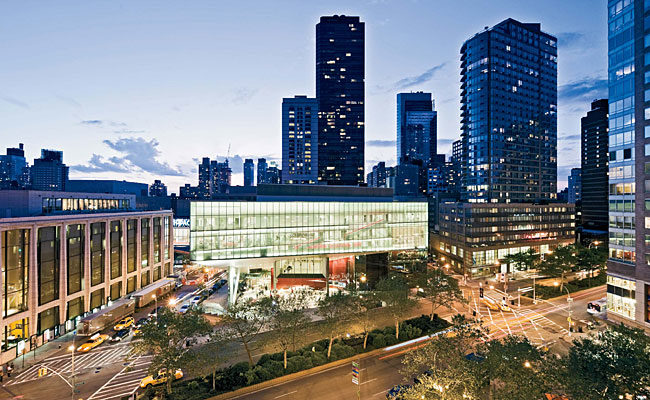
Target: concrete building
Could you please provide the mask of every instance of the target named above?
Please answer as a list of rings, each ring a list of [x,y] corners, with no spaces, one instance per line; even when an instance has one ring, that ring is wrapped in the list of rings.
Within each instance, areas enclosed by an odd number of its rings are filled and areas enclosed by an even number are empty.
[[[609,201],[608,196],[608,161],[609,157],[608,120],[608,99],[602,99],[592,102],[590,111],[581,120],[581,151],[582,189],[581,193],[582,205],[582,220],[583,236],[587,235],[601,241],[607,241]],[[612,139],[617,146],[619,138],[622,143],[631,140],[632,132],[628,131],[624,133],[618,133]]]
[[[75,329],[78,321],[87,314],[103,307],[123,296],[162,278],[170,273],[173,255],[171,212],[142,212],[132,211],[89,214],[50,215],[15,218],[0,218],[0,253],[2,297],[1,309],[3,318],[0,322],[1,342],[0,362],[4,364],[37,346]]]
[[[284,98],[282,104],[282,181],[287,184],[316,184],[318,180],[318,103],[317,99],[304,96],[296,96],[292,98]]]
[[[63,162],[63,152],[59,151],[42,149],[40,158],[35,159],[30,171],[31,183],[31,188],[35,190],[65,191],[68,179],[68,168]]]
[[[449,265],[456,271],[469,277],[488,277],[498,273],[513,272],[511,267],[500,262],[506,255],[526,251],[531,247],[537,254],[545,254],[559,246],[570,244],[575,241],[575,212],[573,204],[550,204],[546,205],[526,204],[504,204],[440,203],[439,208],[439,233],[431,235],[431,249],[440,263]]]
[[[16,189],[23,189],[29,186],[30,180],[29,171],[29,167],[24,154],[23,144],[21,142],[18,148],[6,148],[6,155],[0,155],[0,189],[7,189],[11,188]]]

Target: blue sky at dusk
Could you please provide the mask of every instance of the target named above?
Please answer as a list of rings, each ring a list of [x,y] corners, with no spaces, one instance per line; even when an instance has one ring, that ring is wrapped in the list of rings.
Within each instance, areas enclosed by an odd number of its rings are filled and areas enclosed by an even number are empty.
[[[541,22],[543,30],[559,37],[558,166],[559,189],[565,186],[569,169],[580,164],[579,120],[589,108],[591,100],[607,95],[606,0],[582,0],[326,1],[7,1],[0,4],[0,133],[2,149],[24,142],[30,164],[43,148],[62,149],[72,177],[123,179],[150,182],[159,177],[175,192],[182,183],[196,184],[196,162],[202,157],[225,157],[229,148],[234,173],[233,184],[242,184],[241,159],[263,157],[281,162],[281,99],[298,94],[315,95],[315,25],[321,15],[359,15],[366,26],[366,168],[379,161],[395,164],[395,98],[398,91],[432,91],[438,112],[439,151],[449,153],[451,142],[460,136],[460,48],[464,40],[483,29],[510,17],[526,22]]]

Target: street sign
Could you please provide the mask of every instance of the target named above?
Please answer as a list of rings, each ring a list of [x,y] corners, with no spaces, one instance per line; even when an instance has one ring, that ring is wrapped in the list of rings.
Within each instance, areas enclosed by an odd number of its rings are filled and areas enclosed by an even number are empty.
[[[359,385],[359,381],[358,378],[353,377],[352,379],[352,383],[358,385]]]
[[[523,293],[529,292],[534,290],[533,289],[532,287],[526,287],[524,288],[517,288],[518,292]]]
[[[353,361],[352,364],[352,380],[353,384],[359,385],[359,363],[355,361]]]

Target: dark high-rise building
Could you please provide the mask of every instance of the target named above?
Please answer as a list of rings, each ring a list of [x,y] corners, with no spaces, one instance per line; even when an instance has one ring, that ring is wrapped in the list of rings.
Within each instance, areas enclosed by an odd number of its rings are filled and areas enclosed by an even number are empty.
[[[29,185],[29,168],[24,153],[23,143],[20,143],[18,148],[6,148],[6,155],[0,155],[0,189],[16,188],[20,189],[25,188]]]
[[[650,258],[646,240],[647,230],[646,218],[650,217],[650,212],[645,204],[650,193],[646,188],[650,179],[650,144],[646,144],[650,133],[650,108],[647,104],[650,75],[648,64],[650,53],[644,50],[645,33],[648,23],[644,21],[647,1],[608,0],[608,38],[609,116],[608,120],[609,158],[608,192],[609,196],[609,259],[607,265],[607,319],[617,322],[622,322],[650,329]]]
[[[278,167],[276,163],[272,161],[268,167],[266,171],[266,183],[273,184],[278,184],[282,183],[282,170],[278,168]]]
[[[580,168],[572,168],[571,173],[568,177],[568,202],[575,204],[581,200],[582,182],[582,174]]]
[[[387,187],[387,177],[388,169],[383,161],[382,161],[372,167],[372,171],[367,174],[367,185],[370,187]]]
[[[244,186],[254,186],[254,173],[255,167],[254,163],[252,159],[245,159],[244,166],[243,164],[244,182]]]
[[[437,152],[437,135],[436,131],[437,123],[437,113],[434,109],[431,93],[417,92],[411,93],[401,93],[397,94],[397,159],[399,163],[408,160],[418,160],[422,161],[423,165],[428,166],[435,160]]]
[[[33,190],[54,191],[65,191],[68,178],[68,167],[62,162],[63,152],[59,151],[42,149],[40,158],[34,160],[34,164],[31,168],[31,186]]]
[[[149,186],[149,196],[156,197],[166,197],[167,195],[167,188],[165,184],[160,181],[162,180],[154,180],[153,184]]]
[[[364,181],[364,90],[365,25],[358,17],[336,16],[322,16],[316,27],[316,97],[318,101],[319,116],[318,151],[318,179],[321,184],[356,185]]]
[[[282,104],[282,182],[289,184],[316,184],[318,180],[318,104],[317,99],[304,96],[296,96],[292,98],[284,98]]]
[[[210,198],[212,193],[211,185],[212,181],[212,172],[210,163],[210,159],[207,157],[203,157],[201,163],[198,167],[198,182],[197,193],[200,198]]]
[[[211,160],[207,157],[204,157],[198,169],[198,193],[200,198],[210,198],[217,194],[222,194],[227,192],[227,190],[231,185],[231,176],[232,172],[227,159],[223,162],[219,162],[216,160]]]
[[[257,184],[263,184],[270,183],[267,179],[267,172],[268,166],[267,162],[265,158],[258,158],[257,169]]]
[[[512,19],[508,19],[475,35],[464,43],[461,49],[461,111],[463,162],[463,199],[472,202],[522,203],[556,199],[557,160],[557,41],[555,37],[542,31],[540,23],[523,23]]]
[[[600,231],[606,234],[608,227],[608,146],[608,99],[602,99],[592,102],[590,111],[581,120],[581,141],[582,199],[582,227],[589,230]],[[628,134],[630,141],[632,136],[632,130]],[[623,141],[625,141],[624,135],[622,135]]]

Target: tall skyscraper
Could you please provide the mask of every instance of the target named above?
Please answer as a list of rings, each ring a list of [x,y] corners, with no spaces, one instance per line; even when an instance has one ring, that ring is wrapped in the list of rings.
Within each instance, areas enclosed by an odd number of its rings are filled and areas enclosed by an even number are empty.
[[[219,162],[216,160],[211,160],[207,157],[204,157],[198,169],[198,179],[199,183],[197,189],[198,193],[201,198],[210,198],[217,194],[222,194],[227,192],[227,188],[231,186],[231,176],[232,172],[227,159],[223,162]]]
[[[26,188],[29,184],[29,168],[24,153],[23,143],[20,143],[18,148],[6,148],[6,155],[0,155],[0,189],[15,188]]]
[[[267,162],[265,158],[258,158],[257,169],[257,184],[264,184],[269,183],[267,179],[267,172],[268,166]]]
[[[397,94],[397,159],[399,163],[409,160],[422,160],[424,167],[429,166],[434,160],[437,153],[437,113],[434,109],[431,93],[417,92],[410,93],[401,93]]]
[[[212,182],[212,175],[210,161],[209,157],[203,157],[201,163],[198,167],[198,186],[197,188],[198,196],[202,198],[210,198],[212,194],[211,184]]]
[[[387,187],[387,181],[388,171],[391,169],[386,167],[385,162],[382,161],[372,167],[372,171],[367,174],[367,185],[370,187]]]
[[[244,166],[243,164],[244,182],[244,186],[254,186],[254,172],[255,166],[253,160],[254,159],[245,159]]]
[[[37,190],[66,191],[66,183],[68,180],[68,168],[63,162],[63,152],[59,151],[42,149],[40,158],[34,160],[34,164],[31,168],[31,185],[32,189]]]
[[[358,185],[364,181],[364,94],[365,24],[357,17],[333,15],[321,17],[316,27],[316,97],[318,101],[319,116],[318,149],[318,179],[320,183],[340,185]]]
[[[555,37],[542,31],[540,23],[523,23],[512,19],[508,19],[475,35],[464,43],[461,49],[461,115],[463,150],[463,199],[472,202],[522,203],[556,199],[557,161],[557,41]]]
[[[278,168],[277,163],[273,161],[271,161],[266,171],[266,183],[273,184],[278,184],[283,183],[282,180],[282,170]]]
[[[599,231],[606,235],[608,228],[608,159],[609,155],[608,148],[608,99],[602,99],[592,102],[590,111],[581,120],[581,141],[582,199],[582,225],[584,229]],[[620,138],[625,142],[625,134],[616,135],[613,140]],[[631,139],[634,131],[627,131],[628,143]]]
[[[581,200],[582,184],[582,177],[580,168],[572,168],[571,173],[568,178],[568,202],[575,204]]]
[[[282,182],[289,184],[315,184],[318,180],[318,104],[317,99],[304,96],[296,96],[292,98],[283,98],[282,108]]]
[[[650,145],[645,144],[646,137],[650,137],[650,107],[644,106],[647,96],[644,91],[650,76],[646,60],[650,60],[650,53],[643,51],[645,1],[608,0],[608,65],[609,87],[609,167],[609,257],[607,269],[607,318],[614,321],[640,325],[645,328],[650,327],[650,279],[646,241],[646,218],[650,217],[650,212],[646,210],[646,179],[650,179],[650,169],[646,167],[650,153]]]

